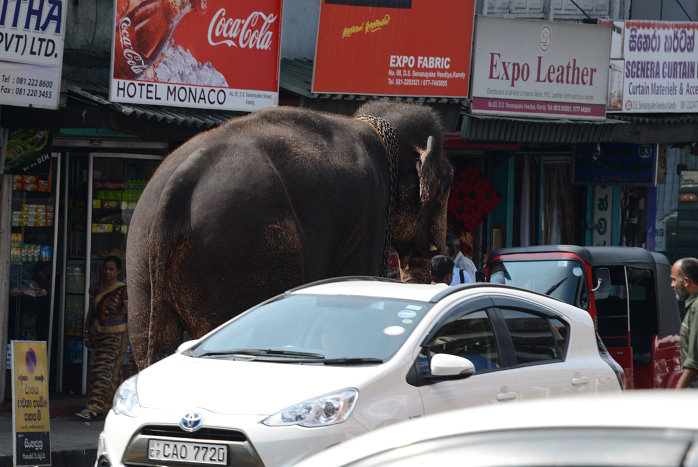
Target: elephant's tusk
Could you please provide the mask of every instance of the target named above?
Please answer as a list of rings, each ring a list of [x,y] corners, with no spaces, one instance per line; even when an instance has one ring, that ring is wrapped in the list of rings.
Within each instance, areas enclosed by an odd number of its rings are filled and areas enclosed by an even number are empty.
[[[429,247],[429,251],[432,252],[437,251],[438,249],[438,247],[432,244],[430,244]]]

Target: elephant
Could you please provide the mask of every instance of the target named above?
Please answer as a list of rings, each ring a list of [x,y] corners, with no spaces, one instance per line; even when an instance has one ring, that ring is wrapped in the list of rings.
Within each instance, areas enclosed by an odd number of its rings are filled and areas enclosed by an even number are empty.
[[[232,119],[183,143],[164,159],[145,188],[132,216],[127,240],[126,267],[129,298],[128,327],[131,350],[139,370],[174,352],[185,337],[197,338],[254,305],[294,287],[325,278],[362,275],[378,276],[386,259],[388,244],[398,253],[402,281],[430,283],[430,257],[445,251],[446,211],[454,170],[442,150],[443,130],[437,114],[427,105],[390,101],[370,101],[358,108],[354,118],[301,108],[271,107]]]

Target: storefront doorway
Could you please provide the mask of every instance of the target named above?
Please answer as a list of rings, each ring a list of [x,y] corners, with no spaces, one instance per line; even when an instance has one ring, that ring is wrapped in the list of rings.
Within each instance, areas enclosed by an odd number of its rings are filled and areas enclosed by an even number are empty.
[[[56,358],[51,360],[55,373],[53,380],[55,389],[60,392],[85,393],[88,351],[83,344],[83,330],[84,320],[89,304],[89,286],[99,282],[102,262],[109,256],[118,256],[125,265],[126,242],[131,216],[142,191],[161,161],[161,156],[134,154],[88,153],[67,153],[66,158],[66,178],[61,212],[62,216],[59,249],[60,262],[58,267],[64,280],[60,281],[58,315],[56,326]],[[120,280],[125,281],[123,269]]]

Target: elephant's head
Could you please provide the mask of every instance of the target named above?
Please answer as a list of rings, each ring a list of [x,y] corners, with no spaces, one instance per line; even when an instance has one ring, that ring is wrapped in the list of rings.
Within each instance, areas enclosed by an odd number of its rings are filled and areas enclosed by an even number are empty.
[[[371,115],[385,119],[393,128],[398,139],[397,200],[391,223],[391,244],[399,254],[402,281],[430,283],[430,266],[432,255],[445,252],[447,202],[453,180],[453,168],[442,151],[443,131],[437,114],[428,106],[393,102],[370,102],[360,107],[355,113]]]

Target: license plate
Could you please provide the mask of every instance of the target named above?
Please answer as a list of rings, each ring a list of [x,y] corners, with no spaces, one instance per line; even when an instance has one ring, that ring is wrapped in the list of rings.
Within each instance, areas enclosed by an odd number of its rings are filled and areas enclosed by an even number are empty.
[[[227,447],[222,445],[201,443],[157,440],[150,440],[148,446],[148,458],[152,460],[176,462],[183,462],[216,465],[227,465]]]

